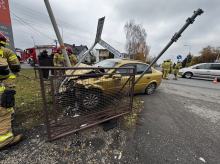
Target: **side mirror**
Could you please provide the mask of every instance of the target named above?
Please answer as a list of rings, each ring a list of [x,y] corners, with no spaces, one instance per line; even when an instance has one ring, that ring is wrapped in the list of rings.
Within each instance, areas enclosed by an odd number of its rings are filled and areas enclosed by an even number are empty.
[[[122,75],[120,74],[114,74],[112,77],[112,79],[121,79],[122,77]]]

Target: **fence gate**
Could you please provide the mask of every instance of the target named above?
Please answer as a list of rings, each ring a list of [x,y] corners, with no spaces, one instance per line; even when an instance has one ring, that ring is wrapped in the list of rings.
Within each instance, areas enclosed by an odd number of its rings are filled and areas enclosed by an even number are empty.
[[[45,114],[45,119],[47,127],[48,139],[53,140],[85,128],[95,125],[131,112],[133,100],[133,89],[135,78],[135,68],[100,68],[88,67],[66,68],[44,67],[38,67],[43,101],[43,107]],[[49,71],[50,73],[49,77],[46,77]]]

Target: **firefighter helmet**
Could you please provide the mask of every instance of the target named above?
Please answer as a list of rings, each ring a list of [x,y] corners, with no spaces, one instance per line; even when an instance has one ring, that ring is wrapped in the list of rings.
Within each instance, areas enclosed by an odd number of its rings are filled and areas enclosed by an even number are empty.
[[[71,47],[67,47],[66,50],[69,55],[73,53],[72,48]]]
[[[62,50],[60,46],[58,49],[57,47],[57,53],[62,53]]]
[[[3,46],[7,45],[7,42],[8,40],[4,34],[0,32],[0,44]]]

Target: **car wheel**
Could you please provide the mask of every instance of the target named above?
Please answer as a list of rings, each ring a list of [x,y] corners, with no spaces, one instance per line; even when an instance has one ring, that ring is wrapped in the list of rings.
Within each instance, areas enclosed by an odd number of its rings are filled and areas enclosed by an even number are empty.
[[[157,85],[154,83],[149,84],[146,88],[145,91],[145,93],[148,95],[150,95],[154,93],[156,89]]]
[[[84,90],[81,94],[79,101],[80,105],[79,103],[79,107],[85,110],[87,110],[91,111],[95,109],[97,109],[101,106],[99,106],[101,102],[101,98],[102,96],[101,91],[95,90]]]
[[[189,79],[194,75],[190,72],[186,72],[184,75],[185,78]]]

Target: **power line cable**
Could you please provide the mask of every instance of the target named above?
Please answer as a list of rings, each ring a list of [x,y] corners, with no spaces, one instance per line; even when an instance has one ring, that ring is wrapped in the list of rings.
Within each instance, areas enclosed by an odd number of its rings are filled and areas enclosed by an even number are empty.
[[[55,40],[53,38],[45,34],[37,29],[33,27],[32,26],[32,25],[27,22],[20,17],[15,14],[15,13],[11,11],[12,15],[14,16],[22,22],[24,22],[22,23],[28,26],[36,32],[47,38],[51,40]]]

